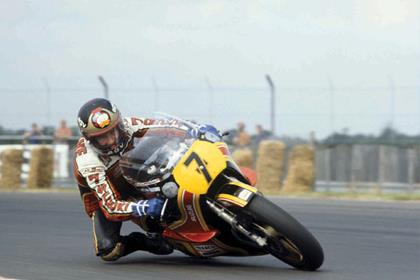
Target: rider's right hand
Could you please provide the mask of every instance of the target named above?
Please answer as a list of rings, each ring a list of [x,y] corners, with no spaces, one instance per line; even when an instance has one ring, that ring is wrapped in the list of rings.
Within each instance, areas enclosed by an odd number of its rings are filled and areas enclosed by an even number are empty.
[[[139,217],[137,216],[142,216],[147,215],[153,217],[158,217],[161,213],[164,204],[164,200],[163,200],[159,198],[151,198],[153,199],[145,200],[140,200],[131,205],[133,206],[132,207],[133,215]]]
[[[222,137],[219,132],[215,127],[211,125],[205,124],[206,125],[201,125],[198,127],[191,128],[189,131],[189,135],[193,137],[194,138],[201,139],[205,139],[214,142],[220,141]]]

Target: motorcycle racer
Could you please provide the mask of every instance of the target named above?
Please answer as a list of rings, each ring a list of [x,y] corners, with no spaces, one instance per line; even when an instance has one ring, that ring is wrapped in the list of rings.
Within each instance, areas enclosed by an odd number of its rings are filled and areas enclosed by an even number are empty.
[[[173,249],[160,235],[159,229],[153,228],[153,218],[159,216],[164,202],[154,193],[149,192],[144,193],[129,184],[123,177],[118,163],[121,157],[122,153],[132,148],[133,138],[141,137],[150,129],[160,132],[197,137],[206,130],[207,126],[203,126],[198,129],[188,129],[181,127],[175,122],[166,122],[152,119],[136,118],[123,118],[117,108],[108,99],[97,98],[87,102],[80,108],[77,121],[82,135],[78,142],[75,150],[74,173],[86,212],[92,220],[94,242],[96,254],[106,261],[115,261],[121,257],[138,250],[142,250],[161,255],[171,254]],[[145,234],[135,231],[127,236],[120,236],[122,222],[128,220],[148,226],[153,234]],[[214,126],[209,128],[214,130]]]

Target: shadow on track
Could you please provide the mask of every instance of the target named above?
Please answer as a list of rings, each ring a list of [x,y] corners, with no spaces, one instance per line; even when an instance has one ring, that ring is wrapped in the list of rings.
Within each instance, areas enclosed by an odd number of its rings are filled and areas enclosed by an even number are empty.
[[[215,268],[239,270],[254,271],[261,273],[262,269],[265,272],[288,272],[292,271],[296,272],[300,272],[300,271],[288,266],[275,258],[268,262],[260,258],[258,262],[254,261],[257,257],[248,258],[234,257],[230,260],[230,257],[210,258],[197,258],[185,256],[174,256],[156,257],[138,256],[125,259],[121,259],[113,263],[103,263],[107,265],[118,266],[128,266],[139,265],[139,267],[147,265],[149,268],[153,266],[156,267],[160,267],[164,266],[167,269],[173,266],[178,268],[182,267],[187,268],[210,268],[215,269]],[[277,268],[276,265],[280,265]]]

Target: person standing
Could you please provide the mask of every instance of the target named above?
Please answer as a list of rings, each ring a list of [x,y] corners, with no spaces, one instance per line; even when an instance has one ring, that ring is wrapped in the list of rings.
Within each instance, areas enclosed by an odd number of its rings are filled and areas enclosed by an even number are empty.
[[[55,131],[54,136],[54,142],[60,144],[67,144],[72,135],[72,131],[71,130],[67,125],[66,121],[65,120],[61,120],[60,125]]]
[[[237,125],[237,133],[233,140],[233,142],[236,146],[241,147],[245,147],[249,145],[251,141],[250,135],[246,132],[245,125],[243,122],[239,122]]]
[[[24,143],[31,144],[41,144],[42,140],[41,138],[43,135],[42,131],[36,123],[33,123],[31,127],[31,130],[25,133],[23,136]]]
[[[265,130],[261,124],[257,124],[256,127],[256,133],[257,134],[253,135],[252,140],[254,144],[259,145],[260,142],[264,140],[269,139],[272,135],[273,134],[269,131]]]

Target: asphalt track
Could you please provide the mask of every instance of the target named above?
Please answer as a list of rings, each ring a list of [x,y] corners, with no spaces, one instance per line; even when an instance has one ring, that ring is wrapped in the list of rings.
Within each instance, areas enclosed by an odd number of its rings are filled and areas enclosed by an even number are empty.
[[[206,260],[194,259],[178,253],[163,257],[156,256],[143,252],[134,253],[114,263],[106,263],[95,257],[93,251],[90,221],[84,213],[77,193],[58,194],[0,193],[0,278],[33,279],[195,279],[203,280],[232,279],[335,279],[420,279],[420,203],[332,201],[326,200],[283,199],[271,197],[271,199],[293,215],[312,231],[323,246],[326,258],[323,266],[316,272],[304,272],[293,269],[269,256],[237,258],[223,257]],[[123,232],[129,232],[135,229],[133,225],[126,223],[123,228]]]

